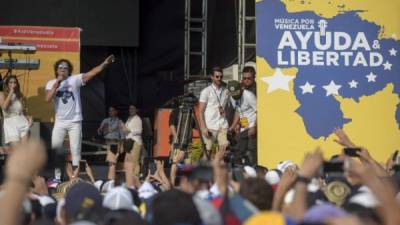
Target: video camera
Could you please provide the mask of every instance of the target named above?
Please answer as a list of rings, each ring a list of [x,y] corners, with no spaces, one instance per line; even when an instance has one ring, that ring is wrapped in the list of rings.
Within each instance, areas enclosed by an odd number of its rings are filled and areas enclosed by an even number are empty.
[[[178,104],[179,106],[183,106],[192,107],[196,105],[198,101],[198,99],[193,93],[189,93],[178,97]]]

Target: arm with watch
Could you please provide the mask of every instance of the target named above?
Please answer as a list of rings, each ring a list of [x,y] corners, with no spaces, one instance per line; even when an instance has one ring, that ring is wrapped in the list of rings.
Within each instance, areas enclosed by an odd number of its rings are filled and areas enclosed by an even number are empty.
[[[311,180],[317,173],[323,162],[323,158],[322,153],[319,148],[312,153],[307,153],[304,158],[302,166],[299,170],[298,174],[294,188],[295,192],[293,200],[290,204],[286,211],[287,215],[293,219],[297,221],[301,221],[307,209],[306,201],[307,195],[307,185]]]

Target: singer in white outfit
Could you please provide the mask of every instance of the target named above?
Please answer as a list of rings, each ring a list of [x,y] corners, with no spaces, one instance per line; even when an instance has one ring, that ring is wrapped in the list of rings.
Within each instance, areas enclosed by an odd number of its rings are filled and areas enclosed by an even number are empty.
[[[106,58],[103,63],[95,67],[88,72],[75,75],[71,75],[73,70],[73,65],[69,60],[63,59],[58,60],[54,65],[55,75],[56,79],[48,81],[46,87],[46,101],[49,102],[53,100],[55,107],[55,121],[52,136],[52,149],[58,149],[62,147],[66,133],[68,132],[73,166],[77,167],[81,158],[82,126],[82,114],[80,94],[80,88],[106,68],[110,63],[114,62],[115,57],[112,55]]]
[[[6,144],[15,144],[20,142],[20,141],[24,142],[28,140],[29,129],[32,124],[32,118],[24,116],[24,112],[23,96],[20,90],[20,86],[17,77],[13,75],[6,77],[4,83],[3,92],[0,92],[0,105],[1,105],[4,118],[4,139]]]

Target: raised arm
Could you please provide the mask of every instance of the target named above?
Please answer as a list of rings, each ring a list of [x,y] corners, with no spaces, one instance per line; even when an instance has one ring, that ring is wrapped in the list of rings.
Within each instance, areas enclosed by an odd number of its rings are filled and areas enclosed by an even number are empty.
[[[90,70],[90,71],[83,74],[82,78],[84,83],[88,82],[89,81],[94,77],[97,75],[107,67],[107,65],[108,65],[115,61],[115,57],[114,55],[110,55],[99,65]]]
[[[292,202],[286,210],[286,214],[292,218],[297,221],[301,221],[307,209],[306,203],[307,193],[307,185],[316,174],[323,162],[322,152],[318,149],[312,153],[308,153],[306,154],[302,165],[298,173],[297,181],[295,184],[295,192],[294,197]]]
[[[37,172],[42,168],[46,161],[46,154],[44,145],[40,142],[32,139],[25,144],[18,145],[18,146],[8,158],[6,168],[6,178],[2,190],[2,195],[0,198],[0,224],[9,225],[18,225],[18,217],[22,203],[28,191],[32,177],[36,176]]]
[[[398,213],[400,210],[400,204],[396,200],[396,193],[395,189],[390,182],[386,179],[378,177],[371,165],[363,164],[347,158],[347,167],[345,167],[346,172],[350,173],[351,175],[360,178],[364,185],[370,188],[370,189],[379,202],[382,207],[379,207],[382,209],[377,211],[383,219],[385,225],[396,225],[400,224],[400,214]]]

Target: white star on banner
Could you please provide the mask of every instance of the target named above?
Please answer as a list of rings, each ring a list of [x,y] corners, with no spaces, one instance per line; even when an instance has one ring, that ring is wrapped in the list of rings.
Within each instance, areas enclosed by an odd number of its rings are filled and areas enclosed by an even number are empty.
[[[326,90],[326,96],[333,95],[339,95],[339,93],[338,92],[341,87],[341,85],[336,85],[333,80],[328,84],[330,85],[326,85],[322,87]]]
[[[382,65],[384,66],[384,70],[391,70],[392,65],[393,64],[389,63],[389,61],[387,61]]]
[[[371,72],[365,77],[368,79],[368,82],[377,82],[375,80],[377,76],[378,75],[376,75]]]
[[[308,82],[307,81],[304,85],[300,86],[299,86],[302,90],[302,94],[311,93],[313,93],[313,89],[315,86],[316,85],[312,85]]]
[[[268,84],[268,88],[267,93],[270,93],[276,90],[281,89],[289,92],[289,82],[295,78],[295,76],[288,76],[283,74],[280,68],[277,68],[274,73],[273,76],[263,77],[260,79]]]
[[[393,48],[392,48],[389,50],[390,56],[396,56],[397,54],[397,50],[396,50]]]
[[[350,88],[357,88],[358,82],[357,82],[354,80],[353,80],[350,82],[347,83],[350,85]]]

